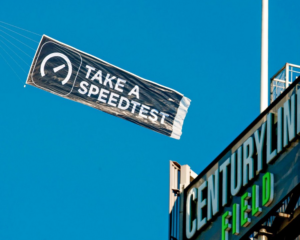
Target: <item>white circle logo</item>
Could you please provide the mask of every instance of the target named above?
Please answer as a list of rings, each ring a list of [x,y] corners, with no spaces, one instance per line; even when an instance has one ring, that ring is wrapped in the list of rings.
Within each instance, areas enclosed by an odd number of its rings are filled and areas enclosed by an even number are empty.
[[[43,76],[44,78],[45,74],[44,70],[46,62],[51,58],[55,57],[59,57],[63,58],[66,62],[68,66],[68,73],[66,77],[62,82],[62,85],[65,85],[69,80],[72,74],[72,65],[68,57],[65,55],[61,53],[55,52],[56,53],[52,53],[45,57],[43,61],[42,62],[40,70],[42,78]],[[57,72],[66,67],[66,65],[64,64],[54,68],[53,67],[53,71],[56,72]]]

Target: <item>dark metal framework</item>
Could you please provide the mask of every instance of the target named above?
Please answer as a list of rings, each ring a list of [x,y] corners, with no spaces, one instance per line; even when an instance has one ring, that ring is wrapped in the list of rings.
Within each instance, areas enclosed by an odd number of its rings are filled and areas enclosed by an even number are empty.
[[[267,236],[268,240],[300,240],[300,186],[298,185],[295,189],[278,204],[274,206],[272,211],[258,222],[256,225],[251,228],[246,236],[240,238],[240,240],[259,239],[259,236],[263,235]],[[286,96],[293,91],[300,88],[300,77],[297,77],[282,94],[275,99],[266,110],[257,117],[235,140],[213,161],[193,180],[197,181],[203,177],[203,174],[213,167],[221,158],[224,155],[231,150],[233,146],[241,140],[243,136],[249,132],[252,128]],[[176,218],[176,232],[174,226],[174,218],[176,213],[174,213],[169,216],[170,221],[169,238],[171,240],[181,240],[179,232],[182,226],[179,225],[179,231],[177,227],[178,222]],[[180,191],[180,195],[178,198],[178,192],[173,192],[174,195],[177,195],[177,201],[183,200],[184,193]],[[180,208],[177,207],[180,203],[172,209],[177,212],[178,217],[180,214]],[[300,178],[300,171],[297,177]]]
[[[258,224],[252,228],[252,234],[248,237],[242,238],[241,240],[257,239],[261,235],[266,235],[269,240],[300,240],[300,186],[295,188],[293,192],[283,200],[279,206],[276,206],[272,212],[262,220],[263,222],[262,224]],[[260,230],[264,229],[264,231]]]

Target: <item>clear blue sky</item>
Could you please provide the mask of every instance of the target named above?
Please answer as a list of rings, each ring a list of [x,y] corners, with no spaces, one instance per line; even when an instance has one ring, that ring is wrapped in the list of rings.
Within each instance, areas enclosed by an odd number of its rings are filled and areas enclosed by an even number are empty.
[[[0,11],[1,20],[41,34],[45,34],[145,78],[179,91],[192,100],[183,128],[182,140],[175,140],[81,104],[67,100],[30,86],[23,88],[27,75],[11,59],[7,59],[22,80],[18,78],[1,57],[0,60],[1,80],[0,113],[0,239],[11,240],[58,240],[141,239],[145,240],[168,239],[168,206],[169,160],[175,160],[182,164],[189,164],[195,172],[199,173],[259,115],[260,69],[261,1],[246,0],[174,1],[144,1],[140,0],[118,1],[25,1],[2,1]],[[299,0],[271,0],[270,5],[270,55],[269,76],[273,75],[287,62],[300,64]],[[21,47],[33,58],[34,52],[28,48]],[[28,72],[29,68],[25,63],[19,63]],[[38,41],[40,37],[25,33]],[[27,41],[34,49],[38,45]],[[31,63],[30,59],[25,56],[26,62]]]

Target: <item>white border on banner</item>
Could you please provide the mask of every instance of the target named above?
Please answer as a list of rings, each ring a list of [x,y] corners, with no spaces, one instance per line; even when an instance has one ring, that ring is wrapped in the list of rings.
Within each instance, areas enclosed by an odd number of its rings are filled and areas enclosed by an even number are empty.
[[[172,133],[170,137],[179,140],[182,134],[182,128],[188,109],[190,105],[191,100],[188,98],[183,96],[182,100],[180,102],[179,106],[177,110],[177,113],[174,119],[173,124],[173,129]]]

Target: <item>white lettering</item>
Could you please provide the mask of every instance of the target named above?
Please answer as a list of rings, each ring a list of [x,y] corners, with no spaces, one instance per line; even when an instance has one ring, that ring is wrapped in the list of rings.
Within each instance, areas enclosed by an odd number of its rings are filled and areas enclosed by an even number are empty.
[[[133,104],[133,105],[131,113],[134,113],[136,108],[136,106],[142,105],[140,103],[133,101],[130,102]]]
[[[84,95],[85,94],[86,94],[88,90],[87,89],[86,87],[89,85],[86,81],[82,81],[80,84],[80,88],[82,88],[78,90],[79,93]]]
[[[142,104],[139,112],[139,115],[142,116],[142,117],[147,119],[147,116],[145,115],[143,115],[143,113],[147,114],[149,112],[143,109],[148,109],[148,110],[151,108]]]
[[[99,93],[99,88],[96,86],[92,84],[89,90],[88,96],[90,97],[91,95],[95,95]]]
[[[253,158],[254,148],[253,138],[251,137],[250,137],[244,142],[243,147],[243,186],[246,186],[248,183],[248,179],[249,181],[252,180],[254,177],[254,162]]]
[[[239,192],[241,188],[242,182],[242,146],[238,148],[237,153],[237,155],[235,151],[231,156],[231,194],[232,196],[236,196]],[[236,158],[236,154],[237,156],[237,161]]]
[[[106,98],[109,96],[105,95],[111,93],[109,91],[102,88],[100,91],[99,98],[98,96],[98,101],[105,103],[106,103],[106,99],[105,101],[102,97]]]
[[[86,65],[86,68],[88,68],[88,69],[86,76],[87,80],[88,79],[91,72],[92,71],[94,71],[96,69],[88,65]]]
[[[219,211],[219,169],[217,169],[214,174],[211,175],[208,179],[208,193],[207,191],[208,198],[207,217],[208,222],[214,215],[216,215]]]
[[[161,124],[164,124],[165,117],[169,117],[169,115],[163,112],[160,112],[160,115],[162,115]]]
[[[158,111],[156,109],[152,109],[150,112],[150,114],[154,117],[149,117],[150,120],[154,122],[155,121],[157,121],[158,117],[158,115],[157,117]]]
[[[113,102],[116,102],[119,97],[119,95],[115,93],[111,93],[109,99],[108,103],[106,104],[116,107],[116,103]]]
[[[285,148],[291,140],[292,141],[295,137],[296,128],[295,119],[296,114],[295,113],[295,96],[294,93],[291,97],[291,99],[287,100],[284,104],[284,138],[283,144]]]
[[[227,168],[230,164],[230,158],[228,158],[220,167],[220,173],[221,171],[223,176],[222,181],[222,206],[225,206],[227,204],[228,198],[227,192],[228,180]]]
[[[139,86],[138,85],[134,85],[136,86],[130,91],[128,95],[133,95],[131,94],[135,95],[139,100]]]
[[[197,192],[196,188],[193,188],[188,194],[186,202],[186,236],[188,239],[192,238],[196,231],[196,219],[192,220],[191,207],[192,204],[191,203],[192,201],[197,199]]]
[[[112,88],[113,88],[112,80],[113,80],[117,77],[114,76],[110,77],[110,74],[107,74],[103,85],[106,86],[107,83],[109,83],[109,87]]]
[[[123,89],[121,89],[125,86],[123,85],[127,82],[124,80],[119,78],[118,77],[117,82],[115,86],[115,90],[120,91],[118,92],[123,92]],[[119,88],[120,87],[122,88]]]
[[[273,137],[272,139],[273,131],[273,123],[274,125],[273,117],[273,113],[269,113],[267,116],[267,162],[268,164],[276,157],[277,153],[276,149],[273,150],[275,151],[272,151],[272,143]]]
[[[205,181],[199,186],[198,191],[198,196],[197,213],[197,230],[200,230],[207,222],[206,216],[204,219],[203,217],[203,213],[202,209],[207,205],[207,199],[203,199],[203,191],[207,186],[207,181]]]
[[[125,110],[129,107],[130,103],[128,99],[122,96],[121,96],[118,106],[119,109]],[[122,106],[123,102],[124,100],[126,103],[126,105],[124,106]]]
[[[263,167],[263,152],[265,140],[266,125],[265,121],[261,126],[260,137],[259,136],[259,130],[256,130],[254,134],[255,141],[257,152],[257,171],[256,173],[257,175],[262,171]]]
[[[97,80],[98,80],[101,85],[102,83],[102,71],[101,70],[97,71],[97,72],[93,77],[91,80],[92,80],[92,81],[96,79]]]

